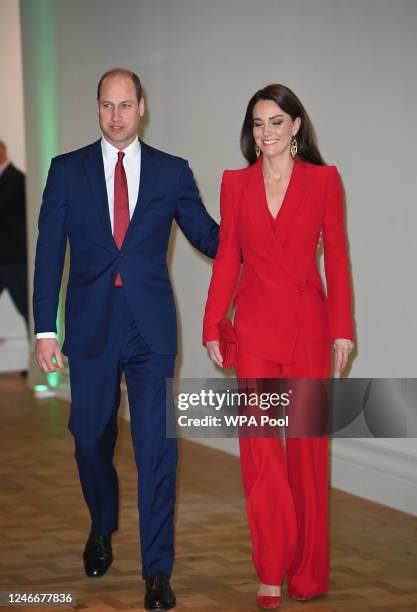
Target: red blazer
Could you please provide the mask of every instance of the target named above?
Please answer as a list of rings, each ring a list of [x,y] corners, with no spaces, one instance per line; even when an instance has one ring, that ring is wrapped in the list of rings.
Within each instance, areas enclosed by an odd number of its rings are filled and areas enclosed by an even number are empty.
[[[353,339],[350,280],[344,220],[343,191],[336,166],[318,166],[296,158],[285,197],[275,223],[268,209],[260,158],[254,165],[238,170],[226,170],[223,175],[220,206],[221,210],[220,242],[213,269],[204,318],[203,344],[218,339],[218,323],[226,316],[234,293],[235,316],[234,323],[241,349],[268,359],[290,364],[296,338],[301,335],[305,341],[330,343],[336,338]],[[317,246],[321,230],[323,235],[327,296],[324,291],[317,267]],[[241,253],[244,261],[241,269]]]

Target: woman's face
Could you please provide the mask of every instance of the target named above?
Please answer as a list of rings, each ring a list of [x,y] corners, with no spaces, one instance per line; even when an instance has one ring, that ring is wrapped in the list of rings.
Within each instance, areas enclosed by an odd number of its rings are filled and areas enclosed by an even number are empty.
[[[292,138],[298,132],[301,122],[298,116],[294,121],[291,116],[283,111],[273,100],[260,100],[255,105],[253,111],[253,137],[257,146],[264,155],[270,157],[279,156],[287,152],[290,156],[290,149]]]

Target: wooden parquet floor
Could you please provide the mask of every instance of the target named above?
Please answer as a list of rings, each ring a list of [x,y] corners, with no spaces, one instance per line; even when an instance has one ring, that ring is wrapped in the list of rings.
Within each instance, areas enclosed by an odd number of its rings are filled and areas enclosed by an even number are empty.
[[[3,375],[0,380],[1,459],[0,476],[0,591],[29,592],[71,592],[77,597],[74,606],[23,606],[3,609],[24,610],[81,610],[107,612],[142,609],[144,587],[139,572],[138,526],[136,504],[136,475],[127,422],[121,422],[117,459],[121,488],[120,529],[113,539],[114,565],[102,579],[88,579],[83,575],[81,554],[89,527],[89,519],[81,495],[73,454],[72,438],[67,430],[68,404],[55,398],[36,399],[21,378]],[[254,601],[258,583],[251,563],[251,549],[244,508],[238,459],[191,442],[181,441],[180,454],[175,573],[172,580],[177,596],[177,611],[182,612],[248,612],[257,610]],[[332,553],[331,590],[327,596],[307,603],[291,601],[285,592],[281,609],[293,612],[351,612],[361,610],[377,612],[409,612],[417,610],[417,518],[352,496],[336,490],[331,491],[331,531]]]

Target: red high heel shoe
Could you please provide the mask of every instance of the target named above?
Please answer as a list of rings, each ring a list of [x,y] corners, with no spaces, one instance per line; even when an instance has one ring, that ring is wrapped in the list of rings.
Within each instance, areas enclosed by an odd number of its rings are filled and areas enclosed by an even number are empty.
[[[256,595],[256,603],[261,609],[270,610],[276,609],[280,606],[281,602],[281,596],[274,596]]]

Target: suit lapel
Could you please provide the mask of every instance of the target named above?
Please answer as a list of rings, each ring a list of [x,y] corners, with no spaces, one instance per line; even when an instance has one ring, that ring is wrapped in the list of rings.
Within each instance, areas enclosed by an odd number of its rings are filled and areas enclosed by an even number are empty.
[[[292,280],[298,285],[303,284],[297,274],[284,249],[284,245],[292,229],[292,225],[295,221],[295,217],[304,197],[306,187],[303,180],[303,169],[299,160],[295,160],[291,179],[282,206],[278,215],[277,224],[274,232],[272,224],[272,217],[268,209],[262,169],[262,162],[261,157],[255,164],[248,169],[249,175],[246,187],[246,197],[249,198],[248,207],[252,221],[256,225],[261,227],[262,233],[265,237],[265,248],[270,251],[271,259],[284,269]]]
[[[261,225],[261,230],[265,237],[269,243],[273,238],[273,234],[270,214],[267,207],[261,157],[257,162],[248,168],[248,180],[246,186],[246,197],[248,201],[248,210],[252,219],[252,223],[259,227]]]
[[[141,218],[148,204],[158,194],[158,174],[159,168],[151,148],[141,141],[141,158],[140,179],[138,197],[136,204],[123,244],[124,248],[132,239],[136,230],[140,225]]]
[[[109,208],[105,178],[104,167],[101,148],[101,141],[97,140],[92,146],[84,160],[84,165],[94,200],[106,237],[112,241],[115,246],[112,232],[109,212]]]
[[[273,219],[269,211],[266,195],[262,167],[262,162],[260,158],[256,163],[249,168],[249,176],[246,188],[253,202],[249,209],[257,216],[253,219],[257,224],[261,223],[264,232],[275,242],[279,242],[282,248],[293,229],[296,218],[304,198],[307,186],[307,182],[303,166],[301,161],[297,159],[294,162],[294,166],[284,199],[276,221],[276,227],[274,232],[273,225]]]
[[[115,248],[117,248],[112,232],[106,186],[103,160],[100,139],[94,143],[84,159],[84,165],[94,200],[106,237],[111,241]],[[141,157],[140,180],[138,197],[134,211],[122,246],[125,247],[132,238],[136,229],[140,224],[140,219],[147,205],[157,193],[158,165],[153,156],[152,149],[141,141]]]
[[[291,176],[282,205],[278,215],[276,228],[274,234],[275,238],[280,244],[284,248],[287,240],[296,225],[296,219],[302,205],[307,186],[307,182],[302,162],[296,157]]]

